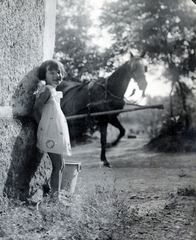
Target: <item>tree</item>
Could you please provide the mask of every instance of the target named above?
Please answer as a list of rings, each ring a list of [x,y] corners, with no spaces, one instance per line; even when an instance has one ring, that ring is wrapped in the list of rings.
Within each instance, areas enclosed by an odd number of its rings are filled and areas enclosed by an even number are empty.
[[[98,47],[92,44],[93,33],[89,34],[89,30],[93,25],[91,20],[90,15],[91,10],[87,0],[72,0],[74,1],[59,0],[57,8],[56,27],[56,42],[55,53],[54,57],[60,60],[64,64],[66,71],[68,75],[67,80],[76,80],[82,81],[94,79],[96,80],[99,76],[100,70],[101,69],[106,72],[111,72],[117,67],[113,65],[116,61],[116,52],[113,51],[113,47],[106,49],[104,53],[99,51]]]
[[[56,27],[56,37],[55,58],[59,59],[64,65],[70,81],[75,79],[82,80],[82,76],[87,75],[94,72],[99,68],[96,65],[96,61],[99,60],[99,57],[91,43],[91,37],[88,33],[89,28],[93,25],[89,16],[89,7],[85,0],[61,0],[58,4],[57,10]]]
[[[196,12],[196,8],[190,1],[178,0],[174,1],[166,0],[162,1],[162,0],[121,0],[113,2],[108,2],[103,9],[103,13],[101,18],[102,26],[107,27],[110,34],[112,34],[114,43],[111,48],[115,54],[119,54],[126,53],[130,48],[134,49],[138,49],[147,53],[148,61],[152,64],[163,63],[165,66],[165,77],[172,82],[171,99],[174,93],[178,88],[178,94],[182,103],[182,109],[188,117],[187,110],[187,96],[185,90],[181,82],[181,78],[188,75],[190,71],[194,71],[196,64],[196,39],[195,35],[196,31],[196,20],[195,16]],[[189,119],[187,119],[187,128],[189,128],[191,124]],[[171,115],[176,114],[172,112],[173,106],[171,103]]]

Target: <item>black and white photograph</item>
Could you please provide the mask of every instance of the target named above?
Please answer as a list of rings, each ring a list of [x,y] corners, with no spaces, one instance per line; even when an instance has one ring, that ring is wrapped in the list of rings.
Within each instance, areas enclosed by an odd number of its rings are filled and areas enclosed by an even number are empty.
[[[5,240],[165,240],[196,240],[196,0],[13,0],[0,0],[0,193],[0,239]]]

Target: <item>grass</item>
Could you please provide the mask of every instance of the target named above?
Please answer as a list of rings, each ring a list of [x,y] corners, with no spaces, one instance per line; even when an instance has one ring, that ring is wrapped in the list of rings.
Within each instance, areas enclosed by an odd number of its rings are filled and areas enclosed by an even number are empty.
[[[138,213],[137,209],[131,208],[126,204],[126,200],[129,196],[129,193],[123,196],[121,192],[118,193],[114,185],[112,188],[103,184],[94,185],[94,190],[82,189],[63,203],[50,203],[46,197],[44,202],[40,204],[39,211],[37,211],[35,206],[30,206],[20,201],[8,199],[5,197],[1,199],[0,226],[0,239],[7,239],[11,240],[20,239],[29,240],[34,239],[73,240],[125,240],[129,239],[130,230],[133,225],[139,221]]]

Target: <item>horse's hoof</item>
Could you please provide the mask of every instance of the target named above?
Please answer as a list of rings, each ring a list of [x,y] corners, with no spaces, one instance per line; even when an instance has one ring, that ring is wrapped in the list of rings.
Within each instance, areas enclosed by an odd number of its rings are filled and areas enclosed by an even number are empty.
[[[104,161],[103,166],[110,168],[112,168],[112,167],[109,162],[105,162]]]

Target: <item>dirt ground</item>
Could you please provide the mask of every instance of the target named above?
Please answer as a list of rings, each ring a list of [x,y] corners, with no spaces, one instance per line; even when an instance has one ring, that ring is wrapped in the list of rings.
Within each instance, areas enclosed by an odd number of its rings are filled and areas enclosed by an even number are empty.
[[[119,145],[107,151],[107,156],[108,160],[111,164],[112,168],[102,167],[100,159],[100,146],[99,139],[95,139],[92,143],[73,147],[73,155],[71,161],[82,162],[82,170],[79,174],[76,191],[84,186],[90,189],[101,182],[107,185],[115,185],[119,191],[123,194],[129,193],[129,197],[126,202],[132,207],[137,207],[139,210],[138,214],[141,216],[140,221],[131,226],[130,231],[130,239],[138,240],[143,239],[147,240],[156,239],[166,240],[171,239],[196,240],[196,154],[192,153],[188,154],[177,153],[173,154],[157,153],[149,152],[145,151],[143,147],[149,140],[142,137],[138,137],[134,139],[129,139],[125,137],[120,141]]]

